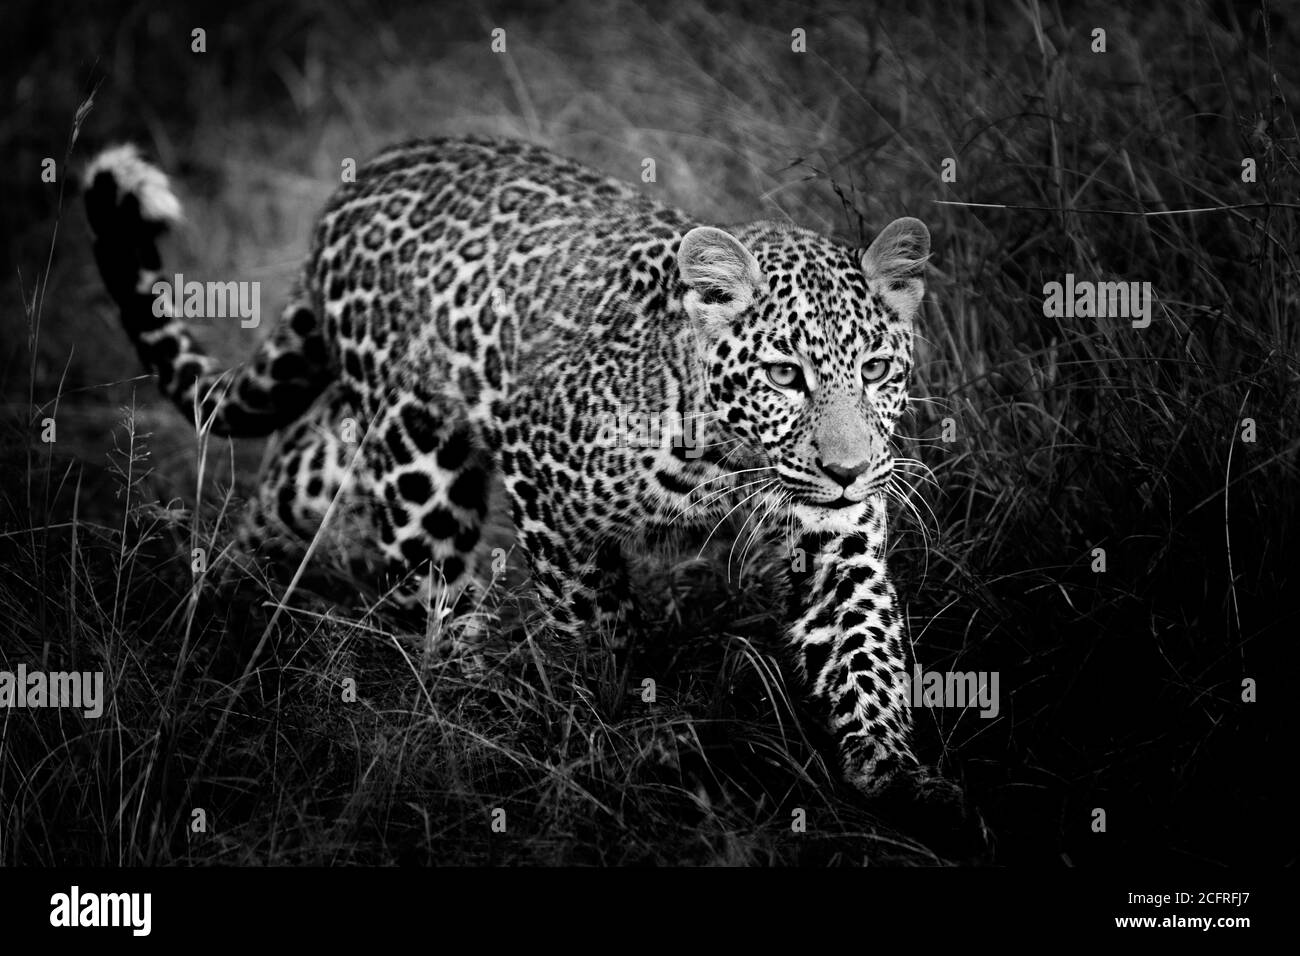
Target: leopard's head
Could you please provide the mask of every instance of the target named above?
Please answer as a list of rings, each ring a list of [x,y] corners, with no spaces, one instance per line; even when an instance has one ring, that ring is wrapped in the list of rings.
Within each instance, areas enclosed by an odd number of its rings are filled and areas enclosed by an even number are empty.
[[[886,226],[865,251],[849,249],[812,232],[771,223],[758,223],[736,230],[736,235],[711,227],[694,228],[683,237],[676,258],[686,289],[682,304],[693,324],[714,411],[752,455],[729,455],[730,462],[761,461],[773,470],[796,518],[809,530],[846,531],[861,527],[867,509],[881,500],[895,463],[890,438],[905,403],[912,367],[912,324],[924,293],[923,271],[930,244],[928,229],[917,219],[903,217]]]

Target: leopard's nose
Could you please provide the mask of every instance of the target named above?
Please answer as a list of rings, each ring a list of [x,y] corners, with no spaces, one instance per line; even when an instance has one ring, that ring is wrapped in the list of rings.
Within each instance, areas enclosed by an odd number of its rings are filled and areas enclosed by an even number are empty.
[[[835,462],[826,462],[818,457],[817,462],[820,469],[844,487],[848,487],[863,473],[870,467],[870,459],[866,458],[854,464],[846,464]]]

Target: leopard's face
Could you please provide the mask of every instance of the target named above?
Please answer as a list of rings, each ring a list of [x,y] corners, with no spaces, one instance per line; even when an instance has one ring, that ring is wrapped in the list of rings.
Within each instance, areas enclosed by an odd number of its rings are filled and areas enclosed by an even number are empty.
[[[862,527],[866,511],[884,492],[894,466],[892,433],[904,406],[912,368],[912,325],[923,291],[919,272],[928,250],[928,234],[917,220],[900,220],[886,229],[867,252],[849,250],[811,232],[761,225],[738,232],[760,275],[751,294],[731,295],[714,288],[690,305],[707,326],[702,342],[713,406],[729,427],[774,474],[796,519],[808,530],[847,531]],[[733,314],[708,313],[731,304]],[[753,480],[772,473],[756,472]]]

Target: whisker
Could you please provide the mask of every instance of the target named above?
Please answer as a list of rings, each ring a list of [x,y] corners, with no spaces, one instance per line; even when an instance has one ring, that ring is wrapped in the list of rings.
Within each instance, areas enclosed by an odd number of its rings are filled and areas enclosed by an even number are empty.
[[[915,519],[922,536],[923,545],[926,551],[927,559],[931,549],[931,542],[928,528],[917,507],[914,499],[919,499],[929,513],[933,523],[937,527],[938,519],[926,500],[916,492],[916,489],[908,485],[896,476],[892,476],[886,488],[900,505],[908,509]],[[907,493],[903,494],[904,488]]]
[[[906,400],[910,403],[919,404],[932,404],[942,406],[948,406],[952,400],[948,399],[932,397],[908,396]]]
[[[702,557],[704,550],[723,523],[740,507],[748,501],[762,493],[765,488],[771,484],[777,481],[777,479],[766,479],[765,483],[759,489],[743,499],[734,506],[720,518],[702,544],[696,558]]]
[[[749,521],[759,514],[759,508],[768,505],[773,492],[767,490],[759,504],[750,509],[750,513],[737,531],[731,548],[729,552],[727,565],[728,579],[730,581],[732,565],[736,547]],[[755,526],[754,532],[751,532],[751,536],[761,529],[763,521],[768,512],[766,507]],[[743,550],[741,571],[743,572]]]
[[[696,508],[733,492],[737,492],[759,484],[765,481],[776,480],[774,479],[761,478],[754,481],[737,486],[725,488],[711,492],[699,501],[689,503],[674,514],[669,520],[670,524]],[[692,489],[692,494],[697,489]]]
[[[909,508],[917,522],[922,534],[922,540],[924,560],[922,572],[923,580],[928,574],[931,554],[933,550],[933,546],[930,537],[924,524],[921,520],[919,511],[910,497],[904,498],[895,488],[894,493],[896,499]],[[921,500],[937,526],[937,517],[923,497]]]
[[[896,473],[902,476],[914,477],[920,480],[928,482],[936,488],[940,487],[933,470],[923,463],[905,459],[895,459]],[[919,469],[914,471],[909,469]]]
[[[730,471],[725,474],[716,476],[698,483],[691,489],[693,491],[713,482],[743,474],[767,470],[773,470],[776,466],[760,466],[760,467]]]
[[[750,549],[769,517],[783,506],[788,492],[779,488],[765,499],[765,510],[759,521],[742,548],[739,563],[741,571],[741,582],[743,585],[743,575],[747,557]],[[775,502],[770,499],[775,496]]]

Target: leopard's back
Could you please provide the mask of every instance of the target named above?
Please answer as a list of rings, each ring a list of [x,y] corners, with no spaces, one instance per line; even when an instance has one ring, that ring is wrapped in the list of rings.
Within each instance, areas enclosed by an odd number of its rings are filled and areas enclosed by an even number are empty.
[[[635,187],[528,144],[486,139],[437,139],[394,146],[357,170],[355,182],[345,183],[323,212],[313,236],[310,267],[334,361],[344,385],[369,409],[383,387],[399,387],[436,374],[469,405],[486,409],[505,396],[510,376],[552,348],[627,333],[611,326],[630,311],[609,308],[611,295],[636,296],[638,264],[666,258],[671,240],[690,225],[684,214],[649,201]],[[649,319],[667,303],[647,301],[632,306]],[[647,280],[643,292],[658,284]]]

